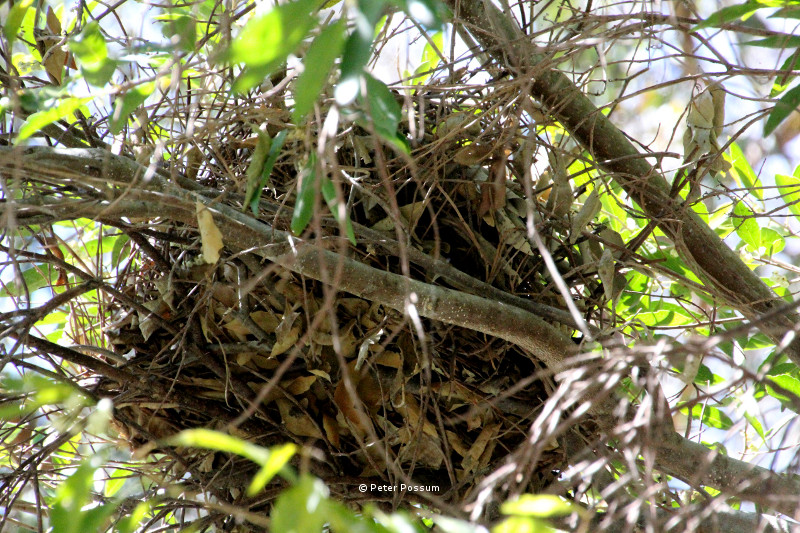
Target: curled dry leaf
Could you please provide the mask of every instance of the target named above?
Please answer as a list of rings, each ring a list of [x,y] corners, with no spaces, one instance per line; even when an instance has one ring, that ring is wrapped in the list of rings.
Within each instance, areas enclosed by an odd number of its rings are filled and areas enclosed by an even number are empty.
[[[223,247],[222,234],[214,222],[213,217],[209,209],[197,200],[196,205],[197,219],[201,238],[203,259],[210,264],[214,264],[219,260],[220,256],[219,252]]]

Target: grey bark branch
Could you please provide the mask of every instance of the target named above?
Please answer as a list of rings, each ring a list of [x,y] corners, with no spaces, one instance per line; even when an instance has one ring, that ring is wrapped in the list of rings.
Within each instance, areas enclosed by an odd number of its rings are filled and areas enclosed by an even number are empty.
[[[557,119],[592,156],[599,166],[608,173],[662,230],[672,241],[689,268],[707,285],[712,293],[737,309],[777,344],[781,343],[785,334],[797,331],[800,319],[794,310],[786,311],[786,302],[777,296],[689,207],[670,197],[670,187],[657,169],[653,167],[622,132],[562,73],[549,67],[549,58],[529,40],[513,20],[503,14],[490,1],[472,0],[446,0],[454,13],[455,24],[469,30],[492,58],[512,71],[519,80],[528,83],[531,96],[546,106]],[[794,363],[800,365],[800,337],[796,337],[786,348],[786,353]],[[491,31],[487,31],[486,21],[491,21]]]
[[[404,312],[412,292],[417,296],[416,309],[421,316],[476,330],[513,342],[544,362],[554,371],[566,368],[576,348],[569,338],[547,322],[527,311],[492,300],[424,283],[370,267],[357,261],[296,238],[219,202],[210,208],[228,248],[255,253],[292,271],[318,280],[331,279],[332,273],[341,268],[338,288]],[[158,176],[145,183],[140,181],[145,169],[133,161],[98,149],[55,149],[42,147],[16,150],[0,146],[0,172],[11,176],[15,174],[62,181],[104,192],[107,198],[88,201],[68,198],[42,199],[37,203],[3,204],[0,216],[8,215],[7,209],[17,209],[16,217],[25,224],[27,217],[47,217],[51,221],[85,217],[118,222],[123,216],[162,217],[196,226],[195,200],[209,198],[200,194],[203,189],[195,184],[192,192],[181,188]],[[655,466],[660,470],[694,485],[709,485],[727,494],[750,500],[794,517],[799,501],[800,477],[780,474],[717,453],[670,430],[663,430],[660,439],[647,440],[655,452]],[[608,402],[596,402],[593,413],[601,418],[612,416]]]

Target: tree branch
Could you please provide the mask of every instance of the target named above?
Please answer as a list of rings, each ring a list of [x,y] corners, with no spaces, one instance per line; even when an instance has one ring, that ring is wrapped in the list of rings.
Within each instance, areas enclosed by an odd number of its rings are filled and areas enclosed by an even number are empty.
[[[540,101],[592,156],[595,162],[613,178],[674,243],[676,248],[691,270],[708,286],[712,293],[737,309],[778,345],[786,333],[797,331],[800,318],[794,311],[786,312],[786,302],[777,296],[686,204],[670,197],[670,188],[663,176],[638,151],[624,134],[561,72],[551,68],[543,51],[532,44],[515,22],[500,11],[490,2],[478,0],[446,0],[455,14],[454,21],[469,30],[493,59],[514,72],[517,78],[528,83],[531,96]],[[786,353],[794,363],[800,365],[800,337],[796,337],[786,348]]]

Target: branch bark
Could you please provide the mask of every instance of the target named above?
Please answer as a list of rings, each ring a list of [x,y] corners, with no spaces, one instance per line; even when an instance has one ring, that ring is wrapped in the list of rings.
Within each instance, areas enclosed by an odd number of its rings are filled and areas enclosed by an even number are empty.
[[[542,103],[590,154],[599,167],[606,171],[662,230],[672,241],[686,264],[709,287],[709,291],[735,308],[778,345],[788,332],[797,332],[800,319],[792,307],[780,298],[686,205],[670,196],[670,187],[658,169],[654,168],[621,131],[561,72],[550,67],[548,58],[541,49],[534,46],[514,21],[496,8],[492,2],[477,0],[446,0],[454,14],[454,23],[468,29],[491,57],[528,84],[531,96]],[[796,337],[785,349],[789,358],[800,366],[800,338]]]

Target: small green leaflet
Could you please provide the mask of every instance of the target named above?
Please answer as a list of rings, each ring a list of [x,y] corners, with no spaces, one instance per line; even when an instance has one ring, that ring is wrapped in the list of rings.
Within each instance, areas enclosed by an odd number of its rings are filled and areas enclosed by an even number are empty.
[[[793,176],[777,174],[775,180],[783,200],[789,208],[790,212],[796,216],[800,216],[800,178]]]
[[[8,50],[13,50],[13,41],[17,38],[17,33],[29,8],[33,5],[34,0],[22,0],[9,9],[6,22],[3,28],[4,33],[8,41]]]
[[[780,71],[785,73],[776,78],[770,93],[771,98],[776,96],[784,91],[788,88],[795,76],[787,72],[793,71],[800,63],[800,49],[798,49],[787,58],[781,66]]]
[[[85,26],[79,35],[69,41],[69,48],[74,54],[78,61],[85,79],[91,84],[97,87],[102,87],[109,82],[117,65],[116,61],[109,58],[106,41],[100,30],[100,25],[94,21]]]
[[[778,34],[766,38],[745,42],[742,45],[763,47],[780,49],[800,47],[800,36],[789,34]]]
[[[439,29],[442,25],[442,20],[441,13],[443,9],[443,4],[436,0],[393,0],[390,2],[396,5],[412,18],[428,29]]]
[[[304,70],[294,84],[294,91],[295,107],[293,111],[292,118],[295,123],[299,123],[312,108],[325,85],[330,71],[344,44],[345,21],[343,18],[335,23],[324,28],[312,43],[304,59]]]
[[[109,128],[112,134],[116,135],[120,133],[125,125],[130,114],[152,94],[155,88],[155,82],[149,82],[134,87],[121,96],[116,99],[114,106],[114,110],[110,119],[110,124]]]
[[[796,412],[800,412],[800,380],[790,374],[780,374],[782,375],[767,376],[766,390],[769,395],[777,399],[785,406]],[[776,389],[773,385],[780,387],[781,390]]]
[[[743,202],[737,202],[733,211],[732,221],[735,229],[738,236],[754,250],[758,250],[761,245],[761,233],[760,228],[752,210]]]
[[[733,422],[723,411],[716,407],[704,404],[696,404],[691,407],[691,413],[685,404],[680,409],[681,413],[689,415],[694,419],[701,420],[705,425],[719,429],[726,430],[733,427]]]
[[[19,144],[46,126],[54,122],[68,117],[75,111],[92,100],[92,97],[68,97],[56,101],[47,109],[32,114],[20,128],[15,144]]]
[[[348,105],[361,93],[361,75],[371,56],[375,25],[380,19],[384,4],[384,0],[360,0],[352,14],[354,21],[355,28],[346,41],[342,58],[340,79],[334,90],[334,95],[337,103],[341,106]]]
[[[259,84],[297,49],[317,21],[315,11],[319,2],[315,0],[297,0],[297,1],[279,5],[266,14],[250,21],[233,41],[224,55],[226,61],[243,64],[247,67],[234,84],[234,90],[244,92]]]
[[[337,202],[336,190],[334,184],[328,177],[324,177],[322,183],[322,194],[334,218],[341,227],[344,227],[349,241],[355,246],[356,242],[355,236],[352,224],[346,210],[346,204],[343,202]]]
[[[771,111],[765,123],[764,130],[764,136],[771,134],[784,119],[800,105],[800,84],[784,94]]]
[[[272,479],[277,473],[281,471],[297,451],[297,446],[292,443],[285,443],[287,444],[273,446],[269,450],[269,456],[261,465],[260,469],[253,478],[246,492],[248,496],[253,496],[261,491]]]
[[[761,3],[756,1],[748,1],[742,4],[726,7],[710,15],[707,19],[696,25],[691,31],[694,32],[707,27],[716,27],[738,19],[746,20],[749,14],[761,8],[767,7]]]
[[[422,85],[431,77],[431,73],[441,61],[440,54],[443,49],[444,39],[444,32],[437,32],[430,36],[429,42],[424,47],[420,64],[414,73],[414,78],[411,80],[413,85]]]
[[[740,185],[748,189],[748,191],[760,200],[763,200],[763,195],[762,186],[760,180],[752,168],[738,144],[734,142],[730,146],[730,161],[732,164],[732,175]]]
[[[289,130],[283,130],[277,134],[274,140],[270,139],[268,134],[256,129],[259,138],[246,173],[247,179],[247,187],[242,210],[244,211],[249,206],[254,214],[258,215],[258,205],[263,189],[267,185],[273,168],[279,156]]]
[[[306,228],[312,219],[316,195],[316,182],[317,178],[316,167],[316,155],[312,153],[305,167],[301,173],[298,194],[291,221],[291,229],[294,234],[299,236]]]
[[[375,131],[378,135],[398,149],[405,153],[409,151],[406,140],[397,130],[402,114],[402,108],[386,85],[369,74],[365,74],[367,90],[366,99],[361,95],[360,102],[367,110]],[[362,125],[366,127],[362,120]]]
[[[318,175],[316,171],[316,155],[312,153],[306,166],[301,174],[298,194],[291,222],[291,229],[294,234],[299,236],[307,227],[313,216],[313,212],[316,201]],[[344,205],[337,202],[335,186],[327,176],[322,176],[319,186],[330,211],[340,226],[344,226],[349,241],[355,246],[356,242],[353,227]]]
[[[275,502],[271,512],[271,530],[276,533],[322,532],[324,524],[328,521],[329,493],[327,488],[322,481],[305,473],[295,485],[285,490],[280,494]]]
[[[168,13],[160,15],[154,18],[163,23],[162,30],[162,34],[166,37],[170,39],[174,46],[181,50],[191,52],[195,50],[197,46],[197,22],[191,15],[179,13]]]

